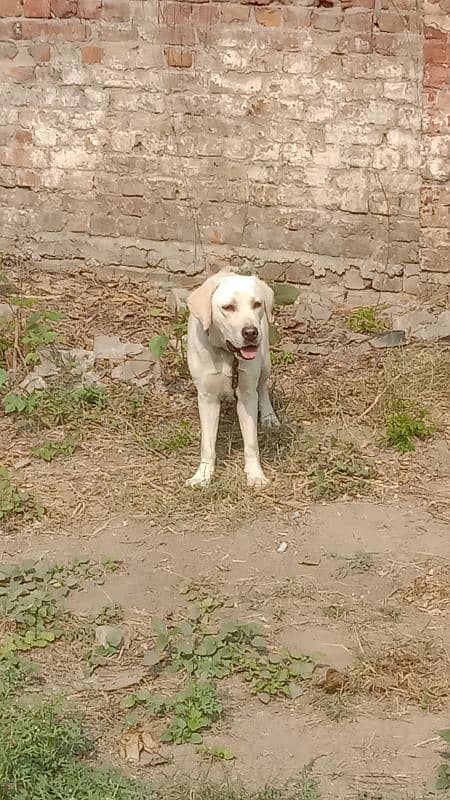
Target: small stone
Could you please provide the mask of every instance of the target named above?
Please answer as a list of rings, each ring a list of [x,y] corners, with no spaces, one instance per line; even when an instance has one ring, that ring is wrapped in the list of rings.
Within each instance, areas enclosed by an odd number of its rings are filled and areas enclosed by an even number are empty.
[[[44,379],[34,371],[28,374],[20,384],[20,388],[26,392],[30,394],[35,391],[41,391],[47,389],[47,384]]]
[[[405,331],[406,335],[415,338],[421,339],[424,330],[435,322],[435,316],[428,311],[424,310],[418,310],[403,314],[392,314],[392,325],[395,330],[401,330]]]
[[[405,331],[401,330],[394,330],[386,332],[374,337],[370,341],[370,345],[374,348],[378,349],[385,348],[391,348],[401,346],[405,344],[406,338]]]
[[[298,351],[304,353],[312,355],[321,355],[325,356],[329,354],[329,347],[324,345],[319,345],[312,343],[305,343],[297,346]]]
[[[422,338],[426,341],[446,340],[450,338],[450,311],[448,310],[442,312],[438,317],[436,321],[422,332]]]
[[[0,319],[4,321],[6,321],[12,319],[14,315],[12,307],[9,304],[5,303],[0,303]]]
[[[150,350],[147,348],[138,355],[116,366],[111,372],[111,377],[118,380],[127,381],[141,387],[149,384],[152,380],[155,381],[159,380],[161,376],[161,369],[159,361]]]
[[[122,630],[118,627],[106,625],[102,625],[97,627],[95,631],[95,640],[97,645],[106,648],[112,647],[118,649],[124,644],[124,636]]]
[[[143,344],[132,342],[122,342],[119,337],[114,335],[110,336],[101,334],[94,338],[93,350],[95,359],[102,359],[116,361],[122,360],[128,356],[132,356],[140,354],[144,349]]]

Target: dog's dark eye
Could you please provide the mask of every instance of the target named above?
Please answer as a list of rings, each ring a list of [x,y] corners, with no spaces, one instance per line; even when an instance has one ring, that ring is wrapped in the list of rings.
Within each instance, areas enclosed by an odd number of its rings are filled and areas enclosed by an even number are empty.
[[[255,301],[253,304],[253,308],[256,309],[257,309],[261,308],[262,304],[260,301]]]
[[[229,304],[222,307],[222,309],[226,312],[231,312],[235,311],[235,307],[233,304]]]

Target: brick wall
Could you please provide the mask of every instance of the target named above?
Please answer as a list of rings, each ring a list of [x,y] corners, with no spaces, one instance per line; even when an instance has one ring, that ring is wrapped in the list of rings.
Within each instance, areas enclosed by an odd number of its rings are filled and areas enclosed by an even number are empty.
[[[448,106],[449,0],[425,0],[424,10],[413,0],[191,0],[0,0],[0,248],[12,247],[17,237],[26,241],[44,266],[68,267],[82,265],[140,270],[160,280],[193,275],[228,264],[257,269],[264,278],[282,277],[303,283],[338,283],[349,288],[415,292],[421,283],[449,283],[448,232]]]
[[[421,148],[422,152],[421,175],[422,179],[421,204],[420,266],[423,277],[429,282],[450,284],[450,0],[424,0],[424,36],[423,121]]]

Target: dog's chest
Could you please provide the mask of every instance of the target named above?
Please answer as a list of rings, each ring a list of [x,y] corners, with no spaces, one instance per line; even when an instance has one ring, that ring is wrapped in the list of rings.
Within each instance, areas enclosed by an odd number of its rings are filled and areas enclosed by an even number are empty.
[[[202,382],[205,390],[209,393],[213,394],[222,398],[232,396],[234,392],[233,385],[233,364],[223,361],[221,365],[216,365],[218,370],[203,377]]]

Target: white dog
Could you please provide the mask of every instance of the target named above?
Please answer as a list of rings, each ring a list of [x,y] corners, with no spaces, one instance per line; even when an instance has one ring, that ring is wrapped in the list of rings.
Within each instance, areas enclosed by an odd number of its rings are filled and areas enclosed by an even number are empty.
[[[198,403],[201,426],[201,462],[196,474],[186,483],[191,486],[208,486],[214,472],[216,439],[220,412],[220,402],[223,397],[234,393],[237,400],[237,411],[244,444],[245,469],[249,486],[260,488],[268,483],[260,464],[257,430],[258,405],[263,427],[275,427],[279,425],[269,397],[267,382],[270,375],[269,324],[272,320],[273,292],[260,278],[239,275],[229,272],[221,272],[208,279],[188,297],[189,318],[187,347],[189,369],[198,392]]]

